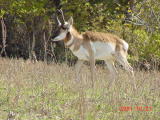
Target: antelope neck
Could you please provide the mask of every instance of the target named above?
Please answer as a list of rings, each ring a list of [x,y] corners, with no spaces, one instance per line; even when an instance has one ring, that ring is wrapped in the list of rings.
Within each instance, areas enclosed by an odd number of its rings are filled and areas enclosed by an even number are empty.
[[[66,43],[65,42],[66,47],[70,48],[71,50],[75,51],[79,49],[82,43],[83,39],[82,35],[81,35],[73,28],[71,28],[71,30],[69,34],[71,35],[67,35],[67,39],[68,39]]]

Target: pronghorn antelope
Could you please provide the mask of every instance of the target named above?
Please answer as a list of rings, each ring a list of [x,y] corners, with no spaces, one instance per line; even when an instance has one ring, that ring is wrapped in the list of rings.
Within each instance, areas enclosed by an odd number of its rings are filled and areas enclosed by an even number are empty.
[[[115,66],[114,67],[114,62],[116,61],[121,64],[124,68],[124,69],[133,74],[133,69],[129,64],[127,60],[128,43],[124,41],[125,40],[119,38],[118,36],[108,33],[96,32],[88,31],[82,34],[79,33],[73,26],[73,20],[72,16],[68,21],[65,21],[63,14],[62,12],[63,19],[63,23],[61,23],[57,16],[58,26],[58,31],[56,35],[53,39],[52,41],[61,41],[63,40],[66,47],[67,47],[72,51],[74,55],[78,57],[78,61],[76,64],[76,72],[77,80],[79,79],[79,75],[80,69],[82,65],[83,61],[89,61],[90,63],[91,74],[92,80],[94,79],[95,65],[95,60],[104,60],[108,68],[111,73],[111,75],[115,78],[117,72]]]

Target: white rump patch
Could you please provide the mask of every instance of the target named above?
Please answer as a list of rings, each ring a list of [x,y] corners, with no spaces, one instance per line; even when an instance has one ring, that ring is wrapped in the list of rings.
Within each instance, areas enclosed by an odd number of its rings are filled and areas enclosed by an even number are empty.
[[[123,42],[123,46],[126,52],[127,51],[128,51],[129,46],[128,43],[121,39]]]

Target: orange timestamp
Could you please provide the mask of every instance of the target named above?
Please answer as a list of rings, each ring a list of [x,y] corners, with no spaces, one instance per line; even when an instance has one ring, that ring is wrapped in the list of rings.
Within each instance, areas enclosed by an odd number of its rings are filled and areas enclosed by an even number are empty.
[[[152,111],[152,106],[133,106],[135,107],[129,106],[120,106],[119,109],[121,111]]]

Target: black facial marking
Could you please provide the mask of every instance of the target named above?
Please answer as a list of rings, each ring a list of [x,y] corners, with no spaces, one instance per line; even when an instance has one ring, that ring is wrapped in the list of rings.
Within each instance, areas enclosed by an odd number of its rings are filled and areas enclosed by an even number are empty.
[[[64,30],[68,29],[67,28],[67,27],[63,25],[60,27]]]
[[[71,35],[69,31],[67,34],[67,38],[68,40],[71,39]]]
[[[61,25],[61,27],[64,31],[65,30],[69,29],[69,25],[68,24],[65,24]]]

